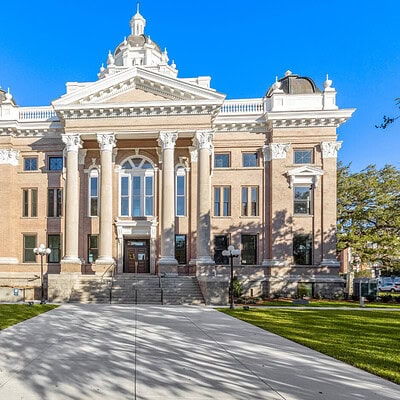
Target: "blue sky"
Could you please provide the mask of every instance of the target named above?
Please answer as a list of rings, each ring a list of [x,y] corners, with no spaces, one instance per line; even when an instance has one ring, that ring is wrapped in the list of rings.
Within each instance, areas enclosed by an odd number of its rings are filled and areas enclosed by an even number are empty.
[[[174,59],[181,77],[208,75],[212,77],[211,86],[226,95],[228,99],[263,97],[277,74],[281,78],[288,69],[295,73],[313,78],[320,89],[327,73],[337,91],[337,104],[342,108],[357,108],[353,118],[339,128],[339,140],[344,140],[338,158],[347,164],[351,162],[353,171],[361,170],[371,163],[381,167],[387,163],[400,167],[400,121],[384,131],[375,128],[381,121],[384,114],[395,115],[398,111],[394,99],[400,96],[400,36],[397,31],[400,14],[400,2],[395,0],[368,1],[362,2],[357,0],[303,1],[249,0],[245,1],[225,0],[188,1],[184,0],[141,0],[140,11],[147,21],[145,32],[163,48],[167,48],[170,60]],[[6,2],[1,7],[0,44],[0,86],[9,89],[20,106],[47,105],[65,92],[65,81],[95,81],[100,65],[106,62],[108,50],[113,50],[130,32],[129,21],[136,11],[136,1],[70,0],[64,2],[47,0]]]

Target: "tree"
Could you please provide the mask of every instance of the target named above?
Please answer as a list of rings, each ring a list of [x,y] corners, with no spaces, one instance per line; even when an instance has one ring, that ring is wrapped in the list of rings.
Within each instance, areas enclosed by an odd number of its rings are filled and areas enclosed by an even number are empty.
[[[393,123],[399,118],[400,118],[400,115],[398,115],[394,117],[389,117],[385,115],[383,117],[383,121],[381,124],[377,125],[374,126],[377,128],[386,129],[387,127]],[[397,107],[399,107],[400,109],[400,98],[396,98],[395,100]]]
[[[351,246],[353,253],[361,259],[361,263],[378,264],[388,271],[399,270],[400,261],[400,171],[390,164],[379,170],[375,165],[370,165],[360,172],[351,174],[350,167],[338,164],[338,224],[337,229],[338,251]]]

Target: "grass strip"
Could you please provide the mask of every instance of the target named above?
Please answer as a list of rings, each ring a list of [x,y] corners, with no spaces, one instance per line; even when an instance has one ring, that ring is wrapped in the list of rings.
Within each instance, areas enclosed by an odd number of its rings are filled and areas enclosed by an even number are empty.
[[[4,329],[18,323],[31,318],[48,311],[58,307],[57,305],[43,304],[44,305],[37,304],[30,306],[26,304],[0,304],[0,330]]]
[[[400,326],[400,312],[395,311],[367,310],[330,310],[322,309],[318,310],[296,309],[262,309],[252,308],[248,311],[239,308],[234,310],[226,309],[220,309],[220,311],[320,352],[394,382],[400,385],[400,342],[399,338]]]

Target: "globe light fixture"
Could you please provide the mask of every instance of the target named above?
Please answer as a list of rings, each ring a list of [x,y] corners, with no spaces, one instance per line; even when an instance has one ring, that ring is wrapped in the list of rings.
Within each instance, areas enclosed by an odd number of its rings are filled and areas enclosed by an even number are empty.
[[[234,304],[233,283],[233,258],[235,258],[239,257],[241,253],[241,249],[235,249],[234,245],[230,245],[227,250],[223,250],[222,253],[223,256],[230,258],[230,269],[231,267],[230,276],[230,309],[234,309]]]
[[[46,248],[44,244],[40,244],[39,248],[34,248],[33,251],[35,255],[40,255],[41,259],[41,271],[40,275],[41,279],[41,299],[40,304],[44,304],[46,303],[44,293],[44,289],[43,270],[43,256],[47,256],[51,253],[51,249],[50,248]]]

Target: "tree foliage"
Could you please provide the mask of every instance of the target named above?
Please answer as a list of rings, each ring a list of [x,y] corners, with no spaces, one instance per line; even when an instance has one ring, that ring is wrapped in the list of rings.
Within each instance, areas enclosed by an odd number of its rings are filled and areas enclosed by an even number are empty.
[[[376,128],[385,129],[390,125],[395,122],[399,117],[400,119],[400,115],[390,117],[385,115],[383,117],[383,121],[381,124],[377,125],[375,125]],[[397,106],[400,108],[400,98],[396,98],[395,101]]]
[[[351,246],[354,255],[360,257],[362,263],[381,264],[384,269],[398,269],[400,256],[400,171],[390,164],[379,170],[372,164],[360,172],[351,173],[350,167],[339,164],[338,169],[338,251]]]

